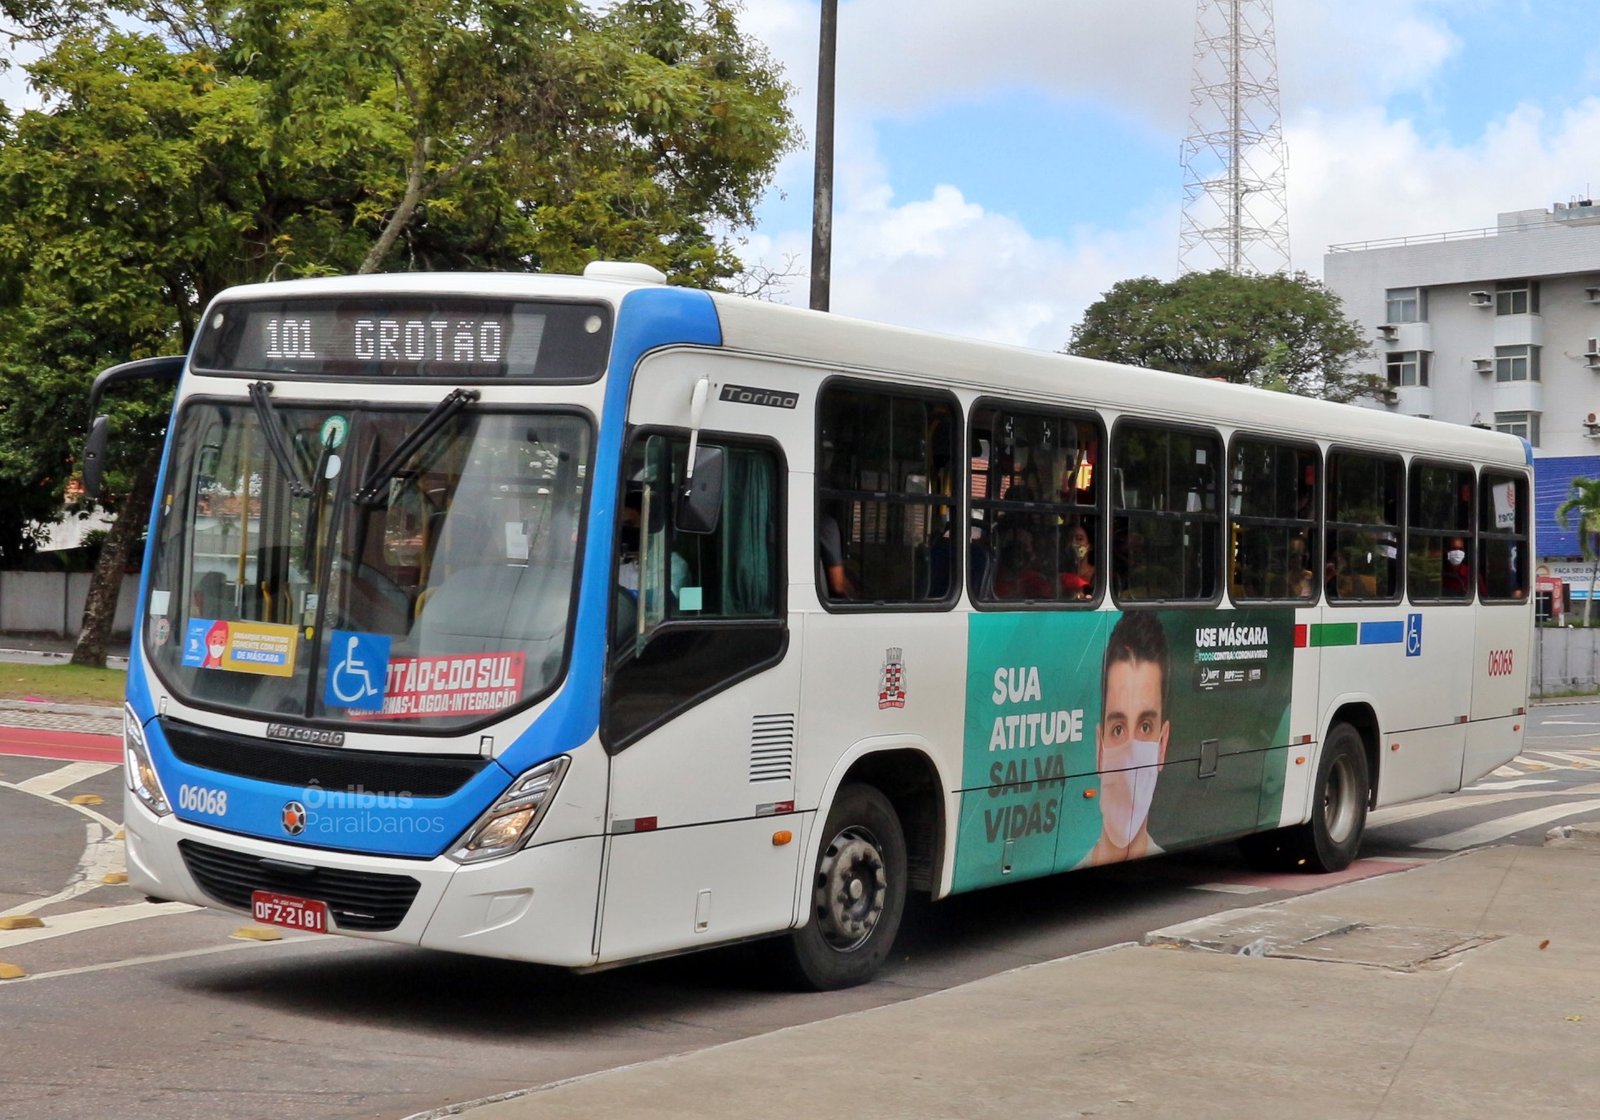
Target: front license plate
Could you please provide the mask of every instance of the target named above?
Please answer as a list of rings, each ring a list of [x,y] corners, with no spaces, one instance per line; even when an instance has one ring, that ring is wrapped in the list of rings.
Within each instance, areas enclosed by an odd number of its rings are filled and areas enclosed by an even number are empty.
[[[269,891],[257,890],[252,893],[252,907],[254,920],[262,923],[310,932],[324,933],[328,931],[328,911],[325,902],[284,895]]]

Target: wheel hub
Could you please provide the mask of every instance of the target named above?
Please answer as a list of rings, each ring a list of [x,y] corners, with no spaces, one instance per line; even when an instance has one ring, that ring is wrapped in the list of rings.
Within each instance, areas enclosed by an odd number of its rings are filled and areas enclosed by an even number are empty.
[[[864,828],[853,826],[840,831],[825,849],[819,862],[814,893],[819,929],[830,946],[840,951],[856,949],[870,937],[883,913],[888,884],[885,864],[875,837]]]

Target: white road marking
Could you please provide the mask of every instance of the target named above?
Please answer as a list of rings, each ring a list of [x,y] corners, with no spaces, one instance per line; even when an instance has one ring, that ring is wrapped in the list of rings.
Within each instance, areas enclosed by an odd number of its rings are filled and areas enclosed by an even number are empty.
[[[1600,757],[1575,752],[1546,750],[1538,752],[1540,757],[1546,759],[1553,759],[1569,763],[1578,768],[1593,768],[1600,763]]]
[[[1243,884],[1219,883],[1200,883],[1191,885],[1193,889],[1219,893],[1238,894],[1266,893],[1269,888]]]
[[[175,902],[142,902],[122,906],[100,907],[45,918],[46,925],[42,928],[0,931],[0,951],[25,944],[144,919],[185,914],[202,908],[190,904]]]
[[[39,795],[52,795],[65,788],[85,781],[116,768],[115,764],[84,762],[76,762],[15,784],[14,788],[27,793]]]
[[[144,956],[28,975],[5,983],[6,987],[19,983],[93,973],[141,965],[250,949],[268,943],[254,942],[234,942],[209,947]],[[287,942],[269,943],[282,945]]]
[[[1496,793],[1479,796],[1468,792],[1447,796],[1441,799],[1380,809],[1369,815],[1368,827],[1392,824],[1457,810],[1538,797],[1546,797],[1563,791],[1536,790]]]
[[[1534,778],[1519,778],[1521,779],[1495,782],[1478,782],[1467,788],[1471,791],[1498,791],[1509,790],[1527,786],[1555,784],[1558,779]]]
[[[1530,828],[1553,823],[1564,818],[1600,809],[1600,799],[1545,807],[1489,821],[1434,838],[1417,842],[1415,846],[1435,850],[1458,850],[1490,842]]]

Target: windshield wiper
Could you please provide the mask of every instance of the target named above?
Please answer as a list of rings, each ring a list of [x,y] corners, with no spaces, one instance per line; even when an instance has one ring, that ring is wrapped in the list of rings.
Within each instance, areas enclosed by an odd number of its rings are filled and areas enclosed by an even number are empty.
[[[456,388],[438,402],[383,463],[368,473],[352,498],[357,505],[376,506],[387,500],[387,494],[379,491],[416,452],[424,445],[455,415],[469,404],[478,400],[481,394],[478,390]]]
[[[309,497],[313,489],[302,476],[295,461],[282,418],[277,412],[270,399],[273,385],[262,380],[249,385],[249,395],[257,415],[264,439],[278,466],[285,476],[292,494],[296,497]]]

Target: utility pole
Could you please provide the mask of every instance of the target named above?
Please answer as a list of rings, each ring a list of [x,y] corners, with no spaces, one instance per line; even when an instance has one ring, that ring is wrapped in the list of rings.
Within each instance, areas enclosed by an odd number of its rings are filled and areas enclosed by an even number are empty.
[[[1281,129],[1272,0],[1198,0],[1189,124],[1181,155],[1185,174],[1179,257],[1179,274],[1223,268],[1234,274],[1286,272],[1290,262],[1285,178],[1287,157]]]
[[[837,0],[822,0],[819,51],[815,148],[813,232],[811,262],[810,308],[827,312],[830,298],[833,193],[834,103],[837,10]]]

